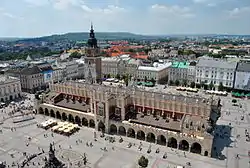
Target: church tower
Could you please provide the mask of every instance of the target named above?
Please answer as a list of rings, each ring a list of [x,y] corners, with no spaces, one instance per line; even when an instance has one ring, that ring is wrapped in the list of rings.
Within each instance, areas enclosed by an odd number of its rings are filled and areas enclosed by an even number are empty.
[[[102,72],[101,68],[101,64],[100,49],[97,44],[97,40],[95,37],[94,28],[93,30],[93,26],[91,23],[91,30],[90,28],[89,38],[87,43],[87,47],[85,51],[86,56],[84,60],[85,60],[85,79],[87,83],[91,84],[96,83],[100,83],[101,81]]]

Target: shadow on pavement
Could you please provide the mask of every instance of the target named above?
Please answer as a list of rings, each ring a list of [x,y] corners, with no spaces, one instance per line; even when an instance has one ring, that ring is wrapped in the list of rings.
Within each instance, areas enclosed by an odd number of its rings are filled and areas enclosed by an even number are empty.
[[[228,125],[216,125],[214,132],[214,137],[212,151],[212,157],[215,158],[222,160],[225,160],[226,158],[226,156],[222,154],[222,150],[223,151],[225,147],[233,147],[232,145],[231,134],[232,127]]]

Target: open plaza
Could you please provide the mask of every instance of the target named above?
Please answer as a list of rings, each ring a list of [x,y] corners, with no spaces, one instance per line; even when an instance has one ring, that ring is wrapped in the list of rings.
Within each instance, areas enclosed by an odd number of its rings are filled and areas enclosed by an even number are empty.
[[[107,168],[111,166],[117,168],[134,168],[138,167],[138,160],[142,155],[149,159],[149,163],[148,167],[155,168],[174,168],[178,166],[182,166],[196,168],[204,167],[205,168],[245,168],[250,167],[249,147],[250,143],[246,141],[246,131],[249,132],[250,124],[250,117],[249,113],[250,105],[249,100],[237,99],[237,106],[233,105],[231,96],[222,96],[221,101],[222,107],[221,112],[221,116],[218,121],[214,133],[215,138],[213,142],[212,157],[202,156],[203,155],[188,152],[161,145],[156,143],[152,143],[124,136],[108,134],[97,131],[93,128],[83,126],[79,128],[81,129],[70,136],[63,134],[54,133],[51,129],[43,129],[38,125],[52,118],[48,116],[31,114],[35,118],[26,121],[14,123],[14,119],[21,116],[19,111],[13,115],[9,114],[13,111],[14,106],[10,105],[1,110],[0,116],[2,123],[0,126],[1,131],[0,136],[0,161],[5,162],[10,167],[16,167],[20,166],[26,158],[35,154],[40,154],[29,161],[24,167],[42,167],[45,163],[44,158],[48,156],[50,142],[55,148],[56,157],[68,167],[78,167]],[[29,95],[31,99],[27,98],[24,103],[29,105],[33,103],[32,101],[33,95]],[[86,158],[87,162],[84,166],[84,158]],[[168,156],[164,160],[164,155]],[[54,119],[58,122],[62,121]],[[122,137],[122,143],[120,140]]]

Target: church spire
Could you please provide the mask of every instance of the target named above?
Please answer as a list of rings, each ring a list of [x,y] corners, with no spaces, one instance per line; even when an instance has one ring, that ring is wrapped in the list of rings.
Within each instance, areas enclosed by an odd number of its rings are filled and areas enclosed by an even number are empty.
[[[93,23],[91,21],[91,30],[93,30]]]
[[[97,45],[97,38],[96,40],[95,35],[92,22],[91,23],[91,27],[89,35],[88,44],[89,47],[94,48],[98,48]]]

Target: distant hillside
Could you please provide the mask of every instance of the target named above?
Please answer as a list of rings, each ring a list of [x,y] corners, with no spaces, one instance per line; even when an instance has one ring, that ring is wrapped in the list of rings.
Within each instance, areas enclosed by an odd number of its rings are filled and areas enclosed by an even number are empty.
[[[81,32],[77,33],[70,33],[59,35],[44,36],[44,37],[33,38],[18,40],[20,42],[37,41],[50,41],[48,42],[57,41],[63,41],[67,40],[74,41],[80,41],[87,40],[89,37],[89,33],[87,32]],[[126,32],[96,32],[96,38],[99,40],[104,40],[129,39],[152,39],[157,37],[149,36],[139,35]]]
[[[14,41],[21,40],[21,38],[7,38],[9,37],[5,38],[1,38],[0,36],[0,41],[8,41],[6,42],[11,41],[9,42]]]

